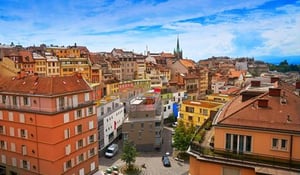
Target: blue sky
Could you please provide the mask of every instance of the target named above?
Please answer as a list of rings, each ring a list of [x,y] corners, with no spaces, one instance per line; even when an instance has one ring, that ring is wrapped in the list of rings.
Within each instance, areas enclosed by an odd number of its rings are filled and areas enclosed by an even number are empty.
[[[196,61],[213,56],[224,56],[237,57],[246,56],[258,59],[263,58],[300,58],[300,1],[294,0],[196,0],[189,1],[175,0],[90,0],[83,1],[78,0],[0,0],[0,43],[7,44],[13,42],[24,46],[46,44],[64,45],[65,46],[74,44],[87,46],[90,51],[111,51],[114,47],[139,53],[144,53],[147,47],[150,52],[172,52],[176,45],[177,36],[179,36],[180,42],[184,57],[192,59]]]

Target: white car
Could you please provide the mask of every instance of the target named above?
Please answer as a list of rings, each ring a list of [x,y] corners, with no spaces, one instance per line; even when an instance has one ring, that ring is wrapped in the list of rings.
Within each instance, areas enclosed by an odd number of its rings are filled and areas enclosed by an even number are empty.
[[[117,144],[114,144],[110,145],[107,149],[105,153],[105,156],[110,158],[117,154],[118,150],[118,145]]]

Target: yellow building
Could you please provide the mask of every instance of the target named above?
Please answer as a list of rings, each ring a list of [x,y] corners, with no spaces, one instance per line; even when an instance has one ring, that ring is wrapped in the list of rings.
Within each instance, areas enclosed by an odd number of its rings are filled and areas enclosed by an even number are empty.
[[[196,101],[186,100],[187,101],[183,101],[180,106],[180,112],[179,110],[180,118],[177,120],[182,120],[185,126],[188,127],[198,127],[202,125],[210,116],[216,114],[220,107],[221,108],[223,104],[218,103],[214,102],[205,101],[201,100]]]
[[[60,64],[61,74],[59,75],[64,76],[69,76],[74,74],[74,72],[78,72],[81,73],[84,78],[88,81],[90,81],[91,77],[90,73],[91,67],[89,63],[89,62],[88,58],[59,58]]]
[[[80,48],[79,48],[75,46],[63,47],[56,46],[54,47],[49,47],[46,49],[47,51],[52,53],[59,58],[69,57],[72,58],[77,58],[81,57],[80,54]]]
[[[227,95],[223,94],[216,94],[218,93],[214,94],[206,95],[206,100],[211,101],[223,103],[225,103],[232,99],[232,96]]]
[[[35,73],[39,73],[37,74],[41,76],[46,76],[47,74],[47,61],[46,57],[40,55],[36,53],[33,53],[33,58],[35,61]]]

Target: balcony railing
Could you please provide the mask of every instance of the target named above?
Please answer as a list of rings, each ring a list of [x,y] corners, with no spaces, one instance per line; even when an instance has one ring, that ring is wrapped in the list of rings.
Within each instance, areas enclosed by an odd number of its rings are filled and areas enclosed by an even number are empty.
[[[258,165],[261,166],[261,165],[269,167],[274,167],[282,169],[292,170],[300,172],[300,159],[287,159],[283,157],[277,156],[273,156],[269,155],[252,153],[236,152],[223,149],[215,149],[212,147],[205,147],[201,145],[201,144],[194,141],[190,144],[190,152],[198,155],[202,157],[210,159],[214,159],[218,161],[223,161],[240,164],[244,164],[256,166]]]

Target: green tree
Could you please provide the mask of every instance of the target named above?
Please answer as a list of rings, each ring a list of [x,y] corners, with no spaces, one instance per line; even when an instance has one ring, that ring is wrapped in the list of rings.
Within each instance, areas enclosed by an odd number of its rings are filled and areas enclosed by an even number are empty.
[[[133,169],[133,164],[136,160],[136,157],[138,154],[135,147],[134,147],[133,143],[131,143],[127,141],[125,141],[124,144],[123,148],[123,152],[121,156],[121,160],[125,162],[129,170],[132,169]]]
[[[174,139],[174,146],[177,150],[182,151],[186,151],[194,134],[195,130],[195,127],[185,127],[182,121],[180,120],[178,123],[178,125],[175,130]]]

